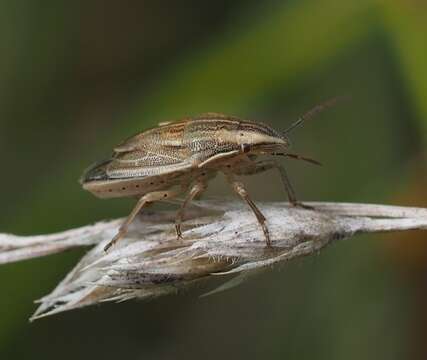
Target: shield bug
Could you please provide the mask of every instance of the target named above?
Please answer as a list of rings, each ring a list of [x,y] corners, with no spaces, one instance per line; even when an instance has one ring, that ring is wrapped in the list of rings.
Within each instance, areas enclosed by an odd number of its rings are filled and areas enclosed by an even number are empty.
[[[267,246],[271,245],[269,233],[265,217],[253,201],[242,182],[237,180],[236,176],[256,174],[271,169],[278,169],[290,202],[294,205],[305,206],[298,202],[284,167],[277,160],[276,156],[283,156],[318,164],[315,160],[288,152],[289,142],[287,134],[305,120],[336,102],[336,98],[315,107],[306,113],[284,131],[280,132],[264,124],[216,113],[208,113],[174,122],[161,123],[157,127],[147,130],[132,137],[115,147],[111,158],[93,165],[85,171],[80,181],[84,189],[101,198],[128,197],[136,197],[138,201],[116,235],[105,247],[105,252],[125,234],[130,224],[141,209],[154,202],[173,198],[181,194],[187,193],[176,215],[175,226],[177,237],[181,239],[181,225],[187,205],[207,188],[208,181],[219,172],[223,173],[235,192],[249,205],[262,229]],[[260,159],[264,154],[266,158]]]

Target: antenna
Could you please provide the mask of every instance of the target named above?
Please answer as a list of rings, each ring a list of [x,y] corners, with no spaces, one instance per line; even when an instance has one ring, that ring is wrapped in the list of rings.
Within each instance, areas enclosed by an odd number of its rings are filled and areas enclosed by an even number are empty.
[[[329,108],[333,106],[338,102],[344,100],[346,100],[350,97],[346,96],[340,96],[333,98],[326,101],[318,105],[317,105],[305,113],[301,116],[292,124],[286,129],[283,132],[284,136],[290,132],[297,127],[301,125],[304,121],[308,120],[324,110]]]

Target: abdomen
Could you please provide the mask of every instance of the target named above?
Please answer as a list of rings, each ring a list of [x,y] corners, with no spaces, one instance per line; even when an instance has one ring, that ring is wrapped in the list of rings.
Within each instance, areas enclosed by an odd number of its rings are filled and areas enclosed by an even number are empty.
[[[99,198],[107,198],[128,197],[141,196],[147,193],[154,191],[164,190],[182,183],[190,181],[188,172],[180,172],[178,171],[166,174],[149,176],[124,178],[112,178],[107,175],[107,167],[111,160],[107,160],[95,164],[86,170],[80,180],[80,182],[83,188]]]

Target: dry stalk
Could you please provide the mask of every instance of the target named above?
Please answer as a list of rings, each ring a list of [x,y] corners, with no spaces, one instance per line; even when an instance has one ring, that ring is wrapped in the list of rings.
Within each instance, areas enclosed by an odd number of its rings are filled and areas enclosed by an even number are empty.
[[[290,207],[288,203],[264,203],[259,206],[267,218],[273,247],[267,249],[263,234],[250,210],[239,202],[217,201],[201,201],[189,211],[183,230],[184,240],[177,240],[173,225],[175,211],[145,212],[133,223],[125,239],[105,253],[102,248],[115,234],[122,219],[102,222],[55,234],[22,237],[8,234],[0,234],[0,264],[42,256],[63,251],[75,247],[95,245],[55,289],[50,294],[39,300],[40,304],[32,319],[106,301],[120,301],[136,298],[151,298],[177,291],[199,281],[215,276],[236,275],[213,292],[220,291],[236,285],[249,276],[277,264],[298,257],[313,254],[332,242],[360,233],[427,229],[427,209],[377,205],[338,203],[309,203],[315,210]]]

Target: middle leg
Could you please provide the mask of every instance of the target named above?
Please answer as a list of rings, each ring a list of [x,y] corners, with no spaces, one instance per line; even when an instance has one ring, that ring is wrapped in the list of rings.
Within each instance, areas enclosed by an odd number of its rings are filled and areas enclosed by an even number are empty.
[[[181,226],[184,216],[185,209],[188,205],[194,198],[202,193],[207,187],[206,181],[198,180],[192,187],[187,195],[184,200],[180,208],[177,213],[175,221],[175,226],[177,237],[178,239],[182,239],[182,235]]]
[[[230,173],[226,173],[227,180],[229,181],[232,186],[234,191],[248,204],[254,213],[263,231],[265,238],[267,246],[271,248],[271,242],[268,228],[266,224],[266,219],[265,217],[250,197],[247,191],[242,183],[235,180],[233,175]]]
[[[145,207],[156,201],[173,198],[173,197],[177,196],[180,192],[172,190],[166,190],[164,191],[157,191],[145,194],[140,198],[135,206],[124,222],[120,227],[117,233],[109,243],[104,247],[104,251],[107,252],[109,248],[119,241],[122,238],[126,235],[129,226],[141,210]]]

